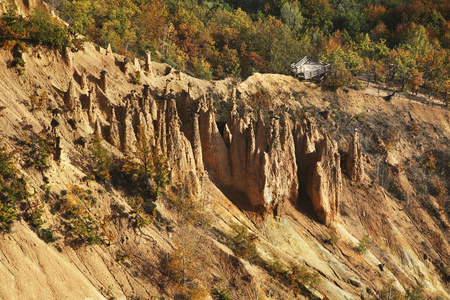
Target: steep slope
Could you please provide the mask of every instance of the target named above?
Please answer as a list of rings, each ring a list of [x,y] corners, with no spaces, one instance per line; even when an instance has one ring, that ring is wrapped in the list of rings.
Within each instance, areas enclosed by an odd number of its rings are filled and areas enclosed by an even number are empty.
[[[415,166],[413,161],[431,149],[444,162],[449,149],[450,125],[448,111],[398,99],[386,104],[383,99],[354,91],[330,93],[311,83],[301,83],[288,76],[256,74],[241,83],[231,80],[208,82],[189,77],[165,65],[153,62],[131,61],[90,44],[85,44],[85,51],[57,53],[43,48],[30,48],[25,56],[25,74],[20,76],[14,68],[0,68],[1,144],[17,151],[16,159],[33,199],[42,204],[44,224],[54,235],[47,245],[30,230],[24,220],[14,222],[11,232],[2,234],[0,267],[6,275],[0,282],[0,298],[10,299],[39,298],[54,299],[149,298],[156,297],[209,299],[214,289],[228,288],[234,299],[294,299],[298,297],[341,299],[381,297],[386,289],[405,291],[422,284],[427,295],[448,298],[448,267],[450,260],[448,211],[439,206],[437,199],[414,187],[407,167]],[[145,131],[166,156],[172,179],[172,186],[164,189],[155,202],[157,215],[150,226],[135,226],[142,216],[131,203],[136,196],[121,174],[121,160],[137,148],[136,142]],[[95,200],[89,209],[107,234],[100,244],[77,243],[78,237],[69,235],[63,214],[54,207],[67,205],[67,195],[76,195],[73,185],[83,189]],[[92,180],[91,146],[96,135],[100,136],[108,154],[117,163],[111,183],[103,184]],[[40,139],[45,138],[55,149],[47,162],[37,170],[33,163]],[[422,134],[413,135],[406,131],[412,119],[419,123]],[[0,65],[8,66],[13,57],[9,51],[1,50]],[[189,264],[182,269],[189,280],[179,278],[177,261]],[[256,246],[252,255],[238,250],[244,245],[251,250]],[[449,175],[426,173],[429,178]],[[39,108],[35,99],[43,99],[43,107]],[[395,138],[389,138],[390,129],[396,132]],[[192,222],[191,212],[200,215]],[[388,189],[393,181],[398,189]],[[191,207],[183,203],[191,199]],[[45,186],[52,187],[46,195]]]

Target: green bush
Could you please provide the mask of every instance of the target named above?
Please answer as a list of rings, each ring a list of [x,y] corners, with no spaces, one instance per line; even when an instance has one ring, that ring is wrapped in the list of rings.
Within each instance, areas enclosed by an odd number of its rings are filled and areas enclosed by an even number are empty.
[[[250,234],[247,227],[244,225],[234,225],[232,227],[236,234],[229,240],[229,245],[234,252],[237,256],[245,259],[250,262],[255,262],[259,260],[259,257],[257,253],[255,241],[256,237]]]
[[[364,236],[362,239],[354,249],[357,252],[361,254],[363,254],[367,253],[370,248],[369,240],[369,236],[368,235],[364,235]]]
[[[75,186],[71,186],[68,193],[63,197],[64,203],[62,216],[65,221],[67,229],[67,236],[74,242],[79,243],[96,244],[101,243],[106,235],[101,220],[90,213],[90,211],[95,202],[91,191],[82,189],[82,188]]]
[[[134,190],[140,192],[146,197],[160,194],[159,193],[159,189],[165,187],[171,183],[171,172],[168,166],[167,160],[160,148],[154,146],[154,137],[146,132],[144,127],[140,126],[138,129],[137,139],[135,143],[135,151],[129,151],[125,157],[124,164],[122,171],[125,175],[131,175],[134,186]],[[152,182],[155,184],[152,186]]]
[[[19,177],[19,172],[14,164],[12,152],[8,152],[4,147],[0,147],[0,231],[9,231],[12,223],[16,218],[18,213],[16,209],[16,202],[27,198],[29,194],[26,189],[26,184],[23,178]]]
[[[15,66],[24,67],[25,67],[25,62],[23,58],[17,57],[14,60]]]
[[[32,166],[36,168],[38,170],[43,170],[49,167],[50,165],[50,155],[52,154],[53,150],[49,143],[45,138],[39,136],[39,140],[32,154]]]
[[[25,220],[29,223],[34,231],[38,231],[43,225],[45,222],[42,218],[42,216],[44,212],[44,210],[42,206],[39,202],[40,201],[35,201],[33,202],[29,202],[25,211],[23,215]]]
[[[141,83],[141,76],[140,71],[136,71],[134,75],[133,75],[131,79],[131,83],[132,83],[136,85],[140,85]]]
[[[294,266],[286,273],[285,277],[289,284],[289,285],[293,290],[295,294],[301,293],[306,294],[310,294],[308,288],[315,289],[320,282],[320,275],[316,272],[311,272],[307,267],[303,265],[304,266]]]
[[[106,182],[110,180],[111,176],[110,174],[111,160],[107,155],[105,150],[101,144],[101,139],[97,134],[93,141],[91,148],[92,156],[93,156],[94,164],[93,172],[97,181]]]
[[[214,299],[221,300],[232,300],[232,298],[229,293],[229,289],[225,288],[215,287],[214,289],[213,287],[212,294],[215,296]]]

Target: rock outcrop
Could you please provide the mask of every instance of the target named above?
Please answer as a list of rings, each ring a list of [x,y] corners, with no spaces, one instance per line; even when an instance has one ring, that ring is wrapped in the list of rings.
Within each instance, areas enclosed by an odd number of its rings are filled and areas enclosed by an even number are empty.
[[[194,100],[187,91],[167,93],[167,85],[165,91],[151,90],[150,85],[144,84],[142,92],[133,90],[121,100],[108,93],[107,71],[101,71],[100,81],[87,83],[87,74],[74,71],[74,77],[65,96],[65,102],[70,112],[78,106],[83,109],[77,110],[74,114],[85,112],[92,130],[101,133],[109,143],[120,151],[135,151],[139,133],[145,132],[154,145],[167,157],[167,163],[172,172],[172,179],[181,182],[188,180],[194,192],[198,191],[200,180],[205,170],[219,188],[242,209],[264,214],[284,214],[286,203],[297,204],[300,193],[302,201],[310,201],[319,220],[327,224],[332,223],[337,213],[341,183],[340,157],[336,146],[328,136],[322,137],[317,131],[312,123],[305,119],[300,125],[292,122],[285,110],[279,108],[279,114],[272,113],[265,115],[261,112],[255,113],[248,107],[238,108],[236,102],[236,90],[232,94],[232,99],[227,122],[216,122],[216,114],[212,99],[204,95]],[[74,82],[85,87],[89,84],[95,84],[87,96],[79,92]]]
[[[80,105],[81,107],[81,103],[79,100],[79,93],[76,88],[74,82],[74,80],[71,80],[67,91],[64,96],[64,102],[66,106],[67,110],[73,112],[76,108],[76,107]]]
[[[347,154],[346,167],[347,174],[351,181],[357,182],[361,182],[364,172],[363,157],[361,148],[359,142],[359,138],[358,133],[359,132],[355,131],[354,136],[351,137],[349,143],[348,156]]]
[[[298,188],[297,167],[295,163],[295,150],[290,121],[287,116],[283,116],[283,126],[280,125],[280,119],[272,117],[267,124],[259,113],[255,126],[252,113],[242,115],[238,113],[236,105],[232,105],[227,122],[223,127],[222,133],[218,130],[211,103],[208,110],[204,108],[200,118],[200,131],[203,155],[205,166],[212,178],[227,196],[234,200],[241,208],[251,210],[262,213],[279,212],[286,201],[296,202],[298,195]]]
[[[319,134],[314,124],[308,120],[304,120],[302,124],[297,126],[295,134],[296,136],[296,157],[299,168],[298,171],[300,184],[300,188],[307,199],[311,203],[317,218],[326,225],[331,225],[335,219],[338,211],[340,193],[342,188],[342,177],[340,165],[340,157],[336,143],[326,134],[324,138]]]

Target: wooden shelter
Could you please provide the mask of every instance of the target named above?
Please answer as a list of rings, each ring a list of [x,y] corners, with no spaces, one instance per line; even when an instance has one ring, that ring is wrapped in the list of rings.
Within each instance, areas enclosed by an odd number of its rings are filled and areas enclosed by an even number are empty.
[[[306,56],[297,63],[292,63],[290,67],[292,72],[294,76],[302,80],[320,79],[325,75],[327,70],[330,65],[326,63],[321,61],[317,62],[311,60]]]

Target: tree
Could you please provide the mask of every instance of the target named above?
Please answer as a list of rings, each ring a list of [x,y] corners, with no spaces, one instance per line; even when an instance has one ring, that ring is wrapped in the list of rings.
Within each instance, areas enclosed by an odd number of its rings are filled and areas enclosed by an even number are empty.
[[[389,51],[389,63],[391,68],[390,70],[392,79],[396,78],[400,80],[402,85],[401,89],[404,90],[406,84],[408,79],[411,75],[413,70],[417,67],[414,59],[411,55],[409,50],[406,50],[402,48],[397,48]]]
[[[60,50],[64,47],[70,46],[70,41],[68,32],[65,26],[59,21],[55,18],[43,7],[37,7],[30,16],[26,23],[26,29],[29,36],[32,41],[38,44],[43,44]]]
[[[144,193],[153,193],[157,195],[160,188],[164,188],[171,182],[170,175],[170,171],[168,167],[167,161],[164,155],[158,147],[154,145],[154,137],[146,132],[145,127],[141,126],[138,129],[137,139],[135,143],[135,150],[129,150],[129,154],[125,157],[123,171],[127,173],[134,174],[137,176],[137,183],[140,188],[142,188]],[[154,186],[151,190],[151,185],[150,181],[154,181]]]
[[[335,55],[331,62],[331,66],[327,74],[325,81],[325,85],[332,90],[336,90],[341,87],[348,85],[350,82],[352,77],[350,71],[346,67],[343,58],[339,55]]]
[[[295,2],[291,3],[287,2],[282,6],[281,11],[281,18],[285,24],[289,27],[294,36],[298,38],[300,35],[303,28],[304,18],[302,15],[301,10],[300,12],[299,4]]]
[[[168,257],[167,264],[169,276],[173,280],[179,291],[186,295],[188,295],[190,299],[205,299],[206,293],[205,283],[207,282],[206,263],[206,258],[202,253],[202,243],[199,243],[197,236],[188,230],[184,230],[179,234],[177,239],[175,239],[175,244],[173,249]]]
[[[3,46],[7,41],[16,40],[24,38],[26,34],[23,20],[17,14],[15,10],[10,6],[7,11],[1,16],[0,21],[0,46]]]
[[[304,8],[303,14],[305,17],[308,27],[318,27],[322,32],[326,33],[330,32],[333,26],[332,20],[334,13],[333,9],[331,5],[328,0],[305,0],[302,8]]]
[[[109,171],[111,164],[111,159],[108,157],[104,148],[101,144],[101,139],[97,134],[94,138],[91,148],[92,155],[94,160],[94,167],[93,171],[95,176],[96,176],[97,180],[104,182],[109,181],[111,177]]]
[[[150,47],[155,49],[159,48],[162,42],[163,36],[167,26],[168,18],[167,8],[163,1],[159,0],[154,0],[156,1],[151,1],[139,7],[140,11],[136,18],[135,17],[134,26],[138,40],[138,48],[142,49],[141,52],[146,50]]]
[[[412,72],[411,76],[408,81],[409,85],[410,85],[413,92],[417,95],[419,88],[419,86],[423,84],[424,82],[422,75],[417,69],[414,69]]]

